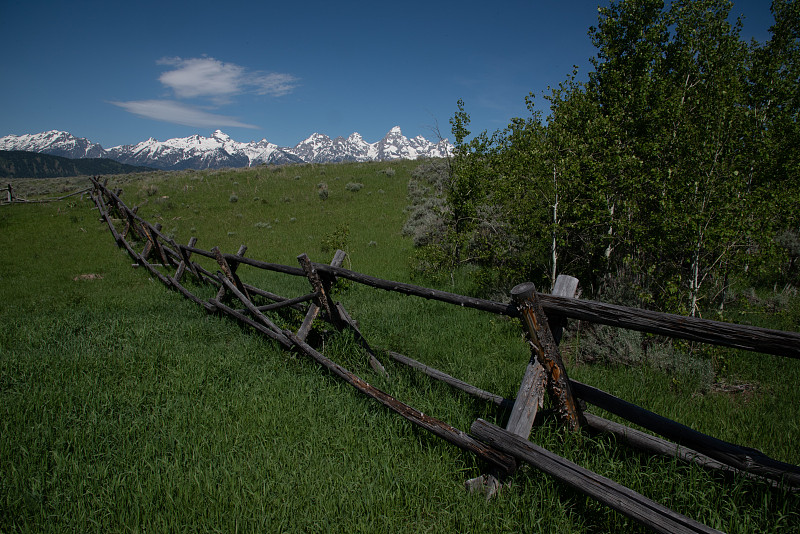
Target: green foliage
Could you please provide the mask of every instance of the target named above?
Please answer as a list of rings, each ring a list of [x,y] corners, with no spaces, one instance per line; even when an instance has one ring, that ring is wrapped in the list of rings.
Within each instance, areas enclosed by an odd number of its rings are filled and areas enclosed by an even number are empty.
[[[350,232],[349,226],[346,224],[340,224],[331,232],[324,237],[321,242],[321,252],[334,252],[339,249],[342,250],[347,251]]]
[[[455,144],[444,208],[430,207],[446,214],[437,233],[448,258],[440,267],[451,271],[467,264],[477,266],[483,283],[502,287],[523,277],[544,286],[563,271],[578,277],[591,296],[602,297],[606,286],[617,278],[632,288],[636,296],[633,304],[691,315],[722,304],[735,279],[753,284],[786,282],[795,278],[796,252],[791,238],[800,228],[800,172],[797,84],[800,54],[800,17],[797,2],[778,0],[772,5],[776,20],[770,41],[761,45],[742,42],[740,21],[728,22],[732,4],[726,0],[677,0],[666,6],[661,0],[621,0],[599,9],[598,25],[589,32],[597,51],[587,83],[576,83],[574,74],[544,97],[550,108],[546,120],[535,107],[533,94],[526,99],[531,116],[512,119],[506,130],[470,137],[470,118],[461,99],[451,123]],[[419,212],[410,211],[415,220],[425,220]]]

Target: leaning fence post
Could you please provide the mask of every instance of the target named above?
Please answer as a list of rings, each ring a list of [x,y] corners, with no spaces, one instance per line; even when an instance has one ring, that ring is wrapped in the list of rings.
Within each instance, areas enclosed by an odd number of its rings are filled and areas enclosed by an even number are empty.
[[[152,255],[155,245],[151,232],[147,230],[146,224],[143,223],[141,226],[141,230],[146,240],[141,256],[143,258],[146,260]]]
[[[181,257],[181,260],[176,271],[175,280],[180,281],[187,266],[199,281],[201,278],[196,270],[190,258],[192,253],[188,251],[180,243],[177,247],[179,253]],[[188,247],[194,247],[197,241],[196,237],[192,236],[188,243]]]
[[[156,223],[152,228],[148,228],[148,233],[153,242],[155,250],[163,266],[174,265],[171,259],[167,254],[159,240],[159,235],[162,229],[162,225],[160,223]]]
[[[544,368],[548,390],[554,403],[557,416],[561,422],[574,431],[578,430],[582,423],[582,412],[571,391],[567,373],[552,333],[546,316],[536,295],[536,289],[533,283],[523,283],[512,289],[511,295],[519,310],[532,352],[531,364],[537,361]],[[525,413],[532,410],[535,415],[535,409],[529,404],[540,401],[534,398],[525,388],[525,380],[523,380],[511,417],[508,430],[513,431],[511,426],[518,426],[521,431],[527,430],[526,438],[532,425],[532,421],[528,422]],[[529,368],[530,372],[537,375],[536,370]]]
[[[141,224],[141,229],[147,241],[141,255],[146,260],[152,256],[156,256],[164,267],[170,263],[161,245],[158,240],[158,232],[160,232],[161,226],[158,222],[154,227],[145,222]]]
[[[297,257],[298,261],[305,273],[316,295],[314,302],[318,308],[325,311],[329,319],[337,329],[341,329],[345,322],[340,316],[335,304],[330,297],[330,284],[323,280],[311,262],[307,255],[304,253]],[[332,264],[337,263],[341,265],[345,255],[344,251],[337,251]],[[338,253],[341,252],[341,257]],[[311,317],[312,322],[314,317]]]
[[[312,280],[312,288],[315,292],[315,297],[313,301],[310,305],[307,313],[296,335],[299,339],[305,341],[311,329],[313,322],[316,318],[320,310],[319,299],[319,294],[316,293],[317,289]],[[338,249],[334,255],[330,265],[336,267],[341,267],[346,256],[344,251]],[[308,276],[309,269],[313,271],[313,267],[307,255],[303,254],[297,258],[299,262]]]
[[[251,298],[249,293],[243,285],[236,272],[238,266],[238,262],[230,266],[222,254],[219,248],[215,246],[211,250],[224,275],[249,299]],[[216,300],[221,301],[225,293],[226,288],[224,284],[221,284],[216,299]],[[235,256],[242,257],[248,248],[244,245],[241,245]]]
[[[507,431],[524,438],[528,439],[539,408],[543,405],[545,391],[553,378],[552,373],[546,372],[544,359],[535,348],[541,346],[539,331],[534,328],[532,337],[527,324],[526,313],[528,297],[534,298],[538,308],[538,321],[547,329],[551,342],[548,346],[553,350],[561,362],[556,345],[560,340],[564,324],[563,318],[558,317],[546,318],[538,302],[533,284],[521,284],[512,289],[512,297],[520,310],[532,349],[532,353],[521,383],[506,427]],[[499,491],[501,483],[495,472],[465,481],[468,491],[475,491],[482,488],[485,492],[487,499],[491,498]],[[578,279],[564,274],[558,276],[552,294],[556,296],[573,297],[577,294]],[[560,374],[566,380],[566,371]],[[559,403],[554,396],[554,403]],[[560,367],[563,371],[563,362]]]
[[[135,236],[142,237],[135,219],[135,215],[137,214],[139,207],[135,206],[131,209],[125,209],[124,212],[126,220],[122,233],[121,232],[122,237],[126,239],[129,232],[133,230]]]

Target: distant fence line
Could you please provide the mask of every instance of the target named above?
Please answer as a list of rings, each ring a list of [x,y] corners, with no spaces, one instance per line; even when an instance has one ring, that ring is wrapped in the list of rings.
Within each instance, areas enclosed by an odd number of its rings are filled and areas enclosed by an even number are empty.
[[[574,298],[578,280],[561,275],[552,295],[538,293],[532,284],[521,284],[512,290],[513,305],[377,278],[340,267],[346,254],[338,250],[330,264],[313,263],[304,253],[298,256],[299,268],[247,258],[244,244],[236,254],[222,253],[217,246],[208,251],[197,247],[195,236],[184,246],[161,232],[160,224],[153,225],[136,214],[139,209],[127,207],[116,192],[93,177],[92,197],[118,246],[125,249],[136,264],[145,268],[157,279],[210,312],[225,314],[269,337],[284,348],[303,353],[352,386],[408,420],[485,461],[490,469],[482,476],[465,483],[470,490],[483,489],[490,497],[516,468],[517,461],[525,461],[658,532],[718,532],[596,474],[590,472],[527,441],[539,406],[547,393],[552,398],[559,421],[575,431],[581,428],[610,432],[636,448],[767,481],[791,489],[800,487],[800,467],[777,461],[756,450],[721,441],[632,404],[596,388],[569,379],[558,349],[561,325],[568,317],[668,336],[800,359],[800,334],[653,312]],[[309,345],[307,338],[315,321],[321,319],[340,329],[351,329],[376,371],[386,373],[376,354],[342,304],[333,300],[332,291],[338,277],[374,288],[416,296],[520,319],[531,347],[531,356],[516,399],[507,399],[475,387],[408,357],[388,350],[381,353],[475,397],[512,409],[505,430],[478,419],[471,427],[471,435],[418,410],[372,386]],[[310,292],[290,299],[244,282],[237,272],[242,265],[309,279]],[[585,412],[576,399],[592,404],[665,437],[671,442]],[[287,308],[302,311],[304,319],[296,331],[280,328],[268,314]],[[215,287],[216,297],[203,299],[181,283],[187,273],[201,284]],[[219,268],[214,273],[191,259],[193,255],[205,257]]]
[[[94,189],[91,187],[82,189],[59,197],[31,200],[16,196],[13,189],[12,185],[9,183],[6,188],[0,191],[5,192],[5,199],[0,202],[2,205],[18,203],[42,203],[60,201],[73,196],[82,195],[90,192]]]

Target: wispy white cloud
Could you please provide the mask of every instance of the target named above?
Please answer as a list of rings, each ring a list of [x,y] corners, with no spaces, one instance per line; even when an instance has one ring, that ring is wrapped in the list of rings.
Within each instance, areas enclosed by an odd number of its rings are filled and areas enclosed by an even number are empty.
[[[293,91],[297,86],[299,80],[291,74],[256,71],[249,71],[244,67],[231,63],[226,63],[210,57],[188,58],[173,57],[159,59],[158,64],[176,67],[160,75],[159,82],[172,89],[178,98],[209,97],[218,101],[224,101],[234,95],[245,93],[274,96],[283,96]]]
[[[281,73],[268,73],[252,76],[251,83],[255,93],[260,95],[281,96],[291,93],[298,85],[299,79],[292,75]]]
[[[278,97],[291,93],[298,85],[299,79],[290,74],[258,71],[250,71],[244,67],[231,63],[226,63],[210,57],[190,58],[169,57],[158,60],[157,64],[173,67],[160,75],[158,79],[162,84],[171,89],[178,100],[161,99],[130,101],[114,101],[110,103],[138,116],[176,124],[197,127],[237,127],[258,129],[258,126],[244,123],[235,117],[214,113],[208,110],[233,103],[234,97],[244,94],[264,95]],[[201,99],[202,105],[191,105],[178,101],[184,99]]]
[[[133,114],[143,117],[171,123],[195,127],[236,127],[258,129],[258,126],[244,123],[234,117],[209,112],[202,109],[171,100],[143,100],[122,102],[112,101],[111,104],[118,106]]]

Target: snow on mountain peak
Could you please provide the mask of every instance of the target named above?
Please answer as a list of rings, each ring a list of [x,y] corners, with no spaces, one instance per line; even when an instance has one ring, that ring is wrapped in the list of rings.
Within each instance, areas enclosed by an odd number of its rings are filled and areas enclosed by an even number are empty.
[[[101,157],[105,151],[99,144],[93,143],[84,138],[78,138],[67,132],[56,130],[52,130],[36,134],[10,135],[0,138],[0,150],[18,150],[38,152],[69,158],[84,158]]]
[[[338,137],[332,140],[329,136],[316,132],[294,147],[279,147],[263,139],[257,142],[244,143],[235,141],[218,129],[209,138],[197,134],[183,138],[175,138],[160,142],[153,138],[131,145],[116,146],[107,150],[83,138],[77,138],[68,133],[55,130],[38,134],[12,135],[0,138],[0,150],[21,150],[45,153],[73,158],[99,157],[112,159],[127,164],[147,166],[168,170],[251,166],[261,164],[310,163],[404,159],[416,159],[420,157],[446,157],[453,148],[446,140],[433,143],[420,136],[410,140],[403,136],[399,126],[395,126],[377,143],[369,143],[356,131],[346,138]]]

